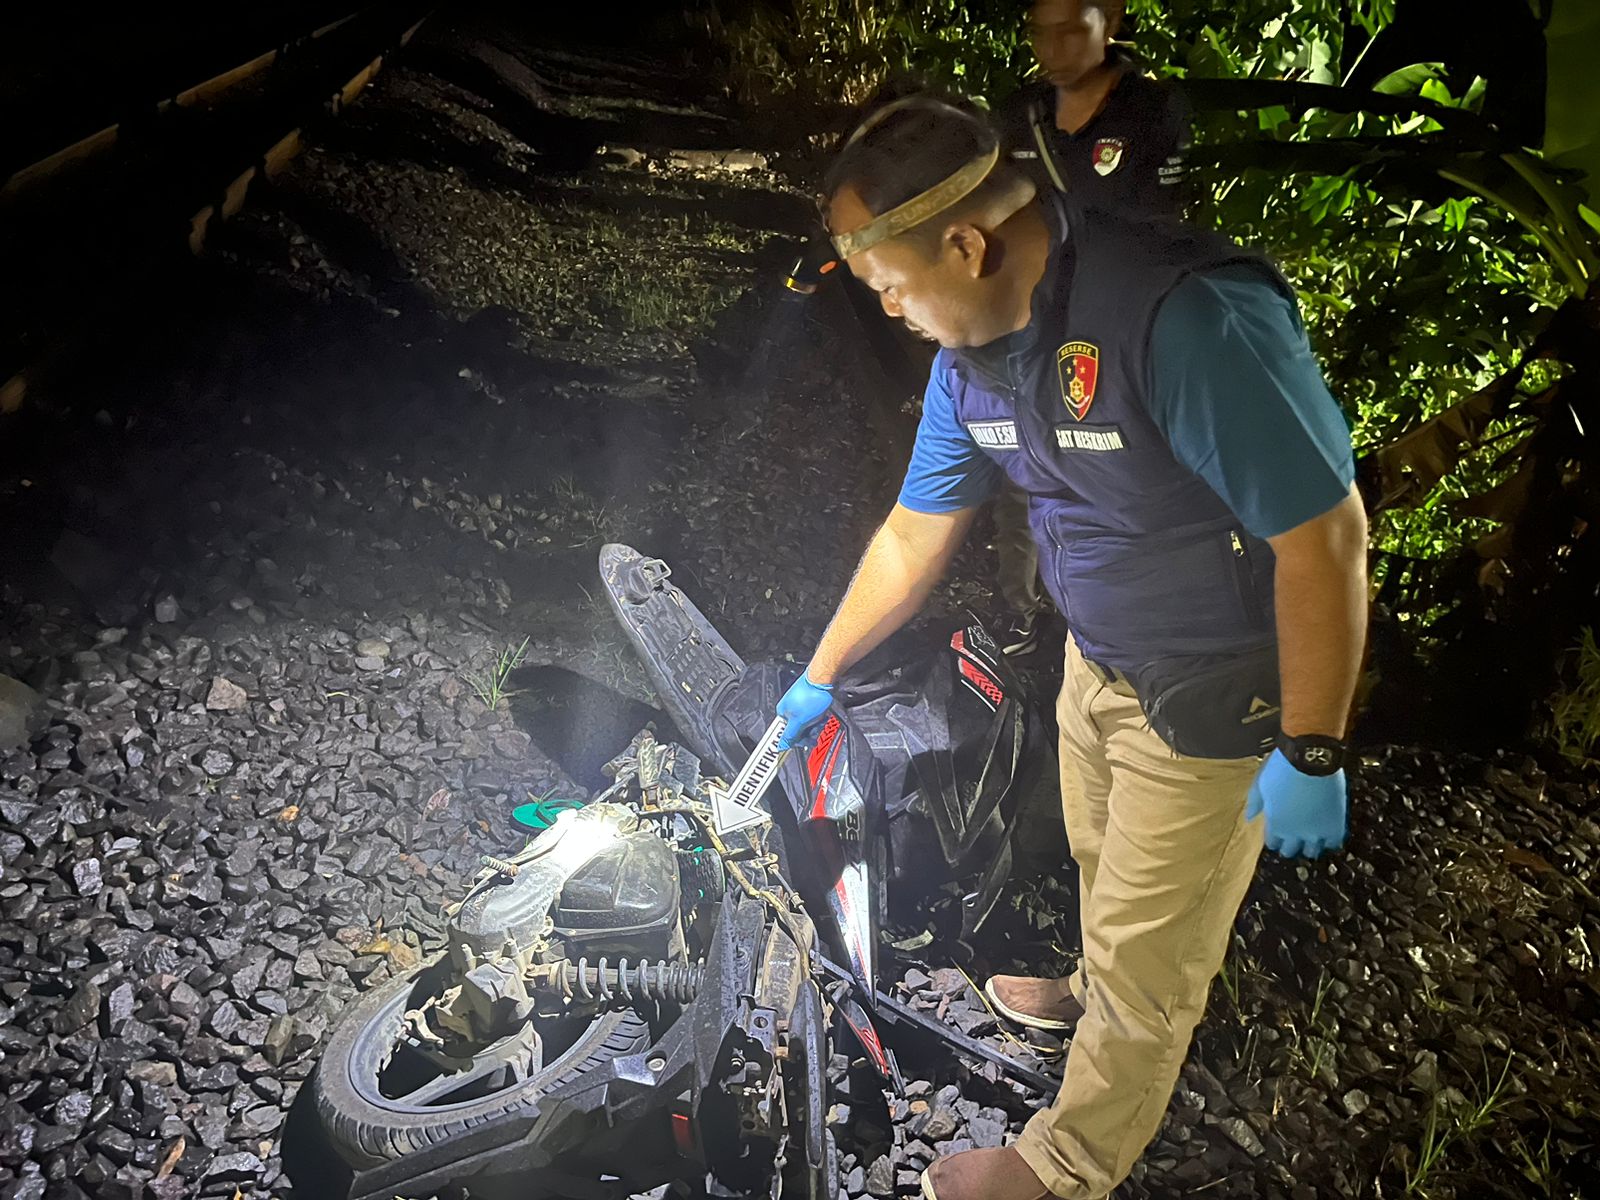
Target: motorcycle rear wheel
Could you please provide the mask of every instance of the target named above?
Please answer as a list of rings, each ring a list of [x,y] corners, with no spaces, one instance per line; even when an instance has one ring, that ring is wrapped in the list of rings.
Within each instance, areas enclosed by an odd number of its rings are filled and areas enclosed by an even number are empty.
[[[479,1097],[456,1102],[413,1105],[386,1097],[377,1083],[395,1041],[396,1030],[416,984],[429,967],[389,982],[361,997],[333,1031],[310,1083],[314,1111],[333,1148],[352,1168],[365,1169],[389,1162],[457,1135],[493,1117],[536,1103],[546,1093],[618,1057],[642,1051],[650,1042],[650,1027],[640,1015],[628,1008],[601,1013],[554,1058],[516,1084]]]

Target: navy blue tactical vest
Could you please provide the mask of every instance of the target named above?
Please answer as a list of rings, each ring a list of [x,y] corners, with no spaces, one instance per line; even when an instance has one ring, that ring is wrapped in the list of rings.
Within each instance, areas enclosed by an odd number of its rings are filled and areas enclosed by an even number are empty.
[[[1227,655],[1269,646],[1274,639],[1271,548],[1247,532],[1211,486],[1178,461],[1147,411],[1150,333],[1160,303],[1180,281],[1197,270],[1252,263],[1292,300],[1293,293],[1270,262],[1215,234],[1170,222],[1125,220],[1050,197],[1043,215],[1060,223],[1049,266],[1036,292],[1030,326],[998,343],[971,351],[941,351],[934,369],[945,371],[958,421],[1030,498],[1030,523],[1040,550],[1040,574],[1087,658],[1130,673],[1156,660],[1193,655]]]

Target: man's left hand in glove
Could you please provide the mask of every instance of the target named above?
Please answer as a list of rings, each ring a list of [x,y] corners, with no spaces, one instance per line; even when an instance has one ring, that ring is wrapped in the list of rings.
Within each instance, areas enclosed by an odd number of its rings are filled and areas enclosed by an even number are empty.
[[[1326,773],[1311,774],[1297,767],[1281,749],[1275,749],[1257,774],[1249,794],[1245,814],[1247,821],[1265,814],[1265,847],[1283,856],[1317,858],[1325,851],[1337,850],[1344,845],[1347,829],[1347,784],[1344,769],[1338,768]]]

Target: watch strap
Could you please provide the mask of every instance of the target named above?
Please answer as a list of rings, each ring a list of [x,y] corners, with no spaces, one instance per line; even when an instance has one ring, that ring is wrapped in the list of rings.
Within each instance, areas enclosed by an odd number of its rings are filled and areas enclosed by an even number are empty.
[[[1277,739],[1278,748],[1295,768],[1305,774],[1315,776],[1329,776],[1344,768],[1350,756],[1347,744],[1341,739],[1327,735],[1310,734],[1291,737],[1280,732]]]

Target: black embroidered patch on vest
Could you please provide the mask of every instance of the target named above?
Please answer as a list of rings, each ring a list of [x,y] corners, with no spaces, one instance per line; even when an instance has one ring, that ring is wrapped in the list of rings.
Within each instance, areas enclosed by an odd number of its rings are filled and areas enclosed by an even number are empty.
[[[1077,420],[1082,421],[1093,401],[1098,375],[1099,347],[1093,343],[1082,341],[1070,341],[1060,347],[1057,353],[1058,377],[1064,402]]]
[[[1059,425],[1055,427],[1055,435],[1059,449],[1070,451],[1091,451],[1096,452],[1119,451],[1127,448],[1123,434],[1119,426],[1112,424],[1097,425]]]

